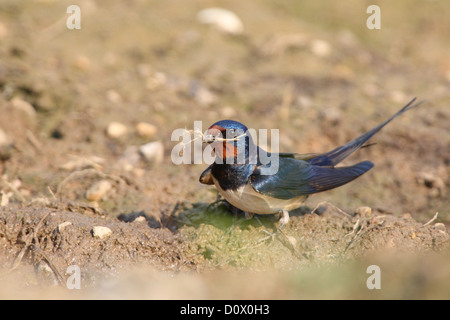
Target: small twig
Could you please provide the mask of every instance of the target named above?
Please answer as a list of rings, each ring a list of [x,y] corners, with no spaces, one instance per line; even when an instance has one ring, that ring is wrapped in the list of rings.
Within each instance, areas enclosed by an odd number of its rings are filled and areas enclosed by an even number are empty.
[[[35,149],[38,153],[42,153],[42,146],[40,142],[37,139],[33,133],[29,130],[27,130],[26,133],[26,137],[27,139],[30,143]]]
[[[345,237],[352,235],[354,235],[357,231],[358,228],[361,227],[360,219],[358,218],[356,222],[353,226],[353,227],[352,231],[344,236]]]
[[[298,259],[301,260],[304,258],[310,259],[304,254],[300,254],[300,252],[296,249],[294,245],[285,233],[280,229],[279,229],[277,233],[277,237],[281,244],[287,248],[291,253],[294,256]],[[284,236],[284,241],[281,240],[279,234],[280,236],[280,234]]]
[[[430,224],[437,219],[439,213],[437,212],[436,212],[433,218],[423,225],[426,226]]]
[[[352,238],[348,243],[344,250],[343,254],[347,254],[346,253],[350,247],[355,241],[357,237],[361,236],[363,229],[364,231],[364,226],[361,222],[360,219],[358,219],[353,227],[353,229],[351,233],[349,234],[354,234]],[[357,230],[358,230],[356,233],[354,232]],[[363,220],[364,222],[367,220]]]
[[[343,253],[346,254],[346,253],[350,247],[354,242],[358,236],[362,233],[363,227],[361,227],[361,228],[352,238],[347,245],[346,248],[345,248]]]
[[[31,244],[30,247],[32,247],[35,252],[41,255],[42,259],[43,258],[54,273],[56,276],[58,283],[62,286],[64,286],[65,279],[56,267],[51,261],[45,254],[41,248],[37,245],[35,244]]]
[[[47,263],[52,270],[55,274],[60,285],[63,285],[64,281],[64,278],[48,257],[45,254],[39,245],[39,241],[37,237],[38,232],[42,225],[44,220],[47,218],[50,213],[51,212],[47,212],[41,219],[38,223],[34,229],[33,233],[33,237],[34,243],[32,243],[28,246],[32,247],[35,252],[41,255],[43,259],[45,259]]]
[[[47,186],[47,188],[49,192],[52,196],[54,200],[57,200],[57,198],[55,194],[50,187],[51,186]]]
[[[48,216],[51,213],[49,212],[48,211],[38,223],[34,229],[33,235],[33,239],[34,239],[37,244],[38,242],[37,237],[37,233],[39,230],[43,222]]]
[[[41,226],[44,220],[50,213],[49,211],[38,223],[34,229],[33,233],[33,237],[28,237],[23,248],[20,251],[14,260],[12,265],[10,269],[3,274],[4,275],[9,273],[13,271],[19,267],[26,252],[32,245],[33,240],[38,243],[37,237],[37,233]]]
[[[14,260],[12,265],[10,269],[3,274],[1,275],[5,275],[13,271],[18,268],[22,260],[25,253],[29,247],[30,243],[27,242],[25,245],[18,254]]]
[[[263,238],[257,241],[256,244],[252,245],[247,245],[236,249],[235,251],[238,252],[243,250],[252,249],[259,247],[265,244],[263,243],[270,238],[272,237],[270,236]]]
[[[45,260],[54,273],[56,277],[59,284],[63,286],[64,284],[64,278],[57,268],[45,254],[41,248],[39,247],[38,232],[42,225],[44,220],[47,218],[50,213],[49,212],[43,216],[38,223],[34,229],[32,237],[28,237],[23,248],[20,251],[14,261],[10,269],[1,276],[8,274],[18,268],[22,261],[25,254],[27,250],[31,248]]]
[[[351,218],[351,215],[350,215],[341,209],[331,203],[327,201],[321,201],[323,202],[318,203],[315,208],[311,211],[311,213],[315,213],[315,212],[320,206],[325,204],[329,206],[330,206],[335,209],[340,213],[347,217],[347,218]]]

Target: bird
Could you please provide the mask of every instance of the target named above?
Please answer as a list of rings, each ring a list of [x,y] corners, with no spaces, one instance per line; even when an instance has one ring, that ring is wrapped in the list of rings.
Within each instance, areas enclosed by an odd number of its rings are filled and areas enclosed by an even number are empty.
[[[352,181],[373,168],[374,164],[370,161],[363,161],[350,166],[336,166],[342,161],[360,148],[370,146],[366,142],[396,117],[420,105],[423,101],[415,103],[416,97],[396,113],[386,120],[365,133],[343,145],[325,153],[279,153],[273,154],[264,150],[255,144],[246,126],[238,121],[230,120],[221,120],[211,125],[207,130],[202,141],[209,144],[214,151],[215,161],[200,175],[199,182],[208,185],[214,185],[220,194],[228,203],[244,212],[246,218],[251,218],[255,214],[280,214],[279,224],[279,230],[290,221],[289,211],[299,208],[309,195],[339,187]],[[275,173],[267,174],[269,164],[262,161],[262,155],[278,160],[278,168]]]

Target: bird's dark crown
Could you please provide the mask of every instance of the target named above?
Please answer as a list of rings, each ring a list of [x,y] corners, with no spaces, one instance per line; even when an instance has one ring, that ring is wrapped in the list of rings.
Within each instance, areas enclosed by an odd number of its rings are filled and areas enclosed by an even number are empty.
[[[221,120],[217,122],[210,126],[210,128],[215,127],[220,127],[227,130],[234,129],[234,130],[239,129],[243,131],[244,132],[245,132],[249,129],[246,126],[239,122],[232,120]]]
[[[221,136],[221,138],[226,139],[232,139],[239,138],[239,136],[244,135],[245,135],[248,130],[246,126],[239,122],[232,120],[222,120],[215,123],[209,127],[208,132],[214,131],[216,130],[220,132]]]

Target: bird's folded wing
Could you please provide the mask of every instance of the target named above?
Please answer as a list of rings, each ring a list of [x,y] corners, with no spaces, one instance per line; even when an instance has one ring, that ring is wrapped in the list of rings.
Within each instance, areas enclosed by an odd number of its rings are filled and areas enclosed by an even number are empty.
[[[372,168],[374,164],[369,161],[365,161],[352,166],[335,168],[316,166],[305,161],[288,158],[279,158],[279,169],[277,173],[272,175],[263,175],[259,174],[258,169],[250,178],[250,182],[254,189],[261,193],[275,198],[284,199],[291,199],[300,196],[324,191],[338,187],[347,183],[355,179]]]

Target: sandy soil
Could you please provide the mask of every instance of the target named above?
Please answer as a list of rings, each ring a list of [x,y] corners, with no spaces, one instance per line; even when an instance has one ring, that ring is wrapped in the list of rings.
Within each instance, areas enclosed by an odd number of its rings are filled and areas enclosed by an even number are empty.
[[[386,298],[449,299],[450,153],[450,75],[448,31],[450,23],[444,14],[450,5],[443,1],[428,2],[419,9],[408,1],[381,1],[382,29],[374,31],[366,29],[366,7],[356,0],[342,6],[327,0],[298,4],[294,1],[228,1],[225,5],[243,20],[244,33],[232,36],[196,20],[197,11],[212,5],[207,1],[108,1],[83,0],[79,4],[82,11],[82,30],[66,29],[68,1],[0,1],[0,298],[247,298]],[[260,216],[250,221],[229,211],[223,203],[214,203],[218,195],[211,187],[198,184],[198,177],[206,165],[174,165],[171,161],[171,133],[178,128],[192,128],[195,120],[202,120],[205,128],[219,119],[234,118],[253,128],[280,128],[280,151],[322,152],[343,144],[390,116],[415,96],[428,102],[397,119],[374,138],[375,145],[360,151],[345,163],[371,159],[376,168],[347,186],[310,197],[303,207],[293,212],[291,222],[276,236],[277,216]],[[367,290],[367,266],[379,265],[382,272],[382,290]],[[67,290],[68,267],[76,264],[81,270],[81,290]],[[144,158],[138,147],[157,140],[164,154]],[[98,226],[109,228],[112,233],[101,239],[95,231]],[[119,129],[111,133],[111,123],[119,123]]]

